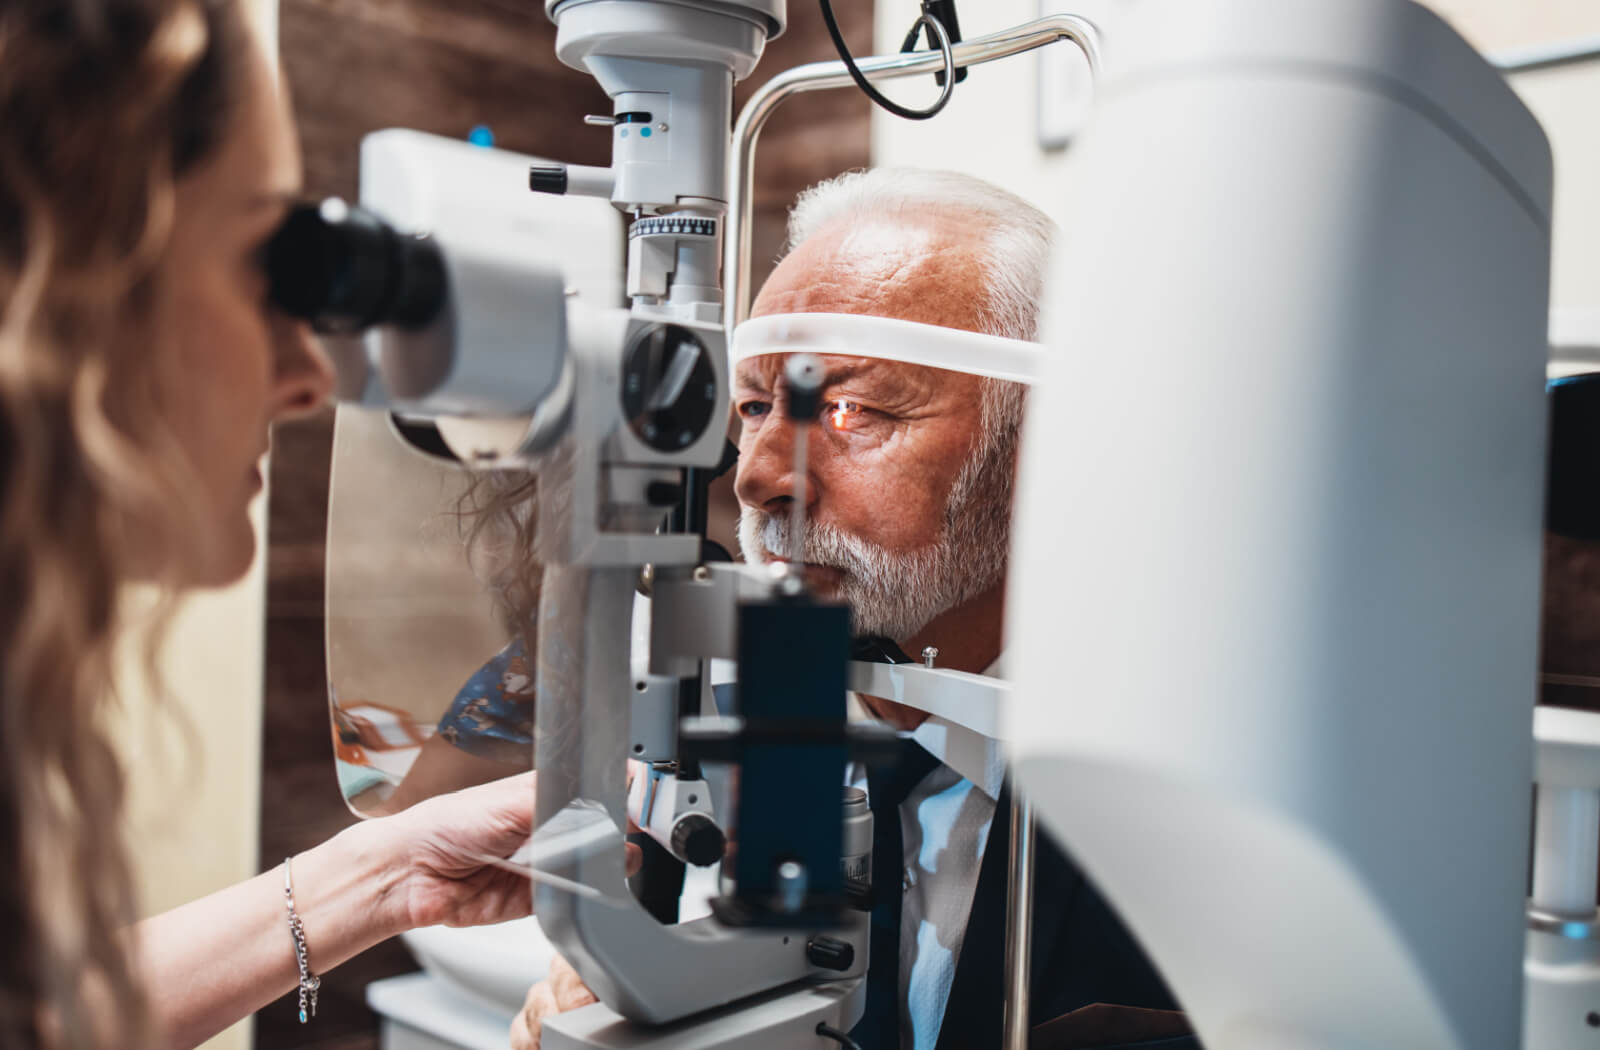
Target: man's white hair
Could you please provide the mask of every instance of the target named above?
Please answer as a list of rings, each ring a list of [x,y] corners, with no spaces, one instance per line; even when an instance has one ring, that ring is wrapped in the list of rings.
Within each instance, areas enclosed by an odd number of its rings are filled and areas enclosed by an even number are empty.
[[[843,220],[853,224],[872,219],[904,217],[910,222],[924,221],[929,214],[973,216],[987,227],[988,258],[983,261],[987,280],[978,326],[980,332],[1029,341],[1037,338],[1039,305],[1055,227],[1051,219],[1036,207],[1012,193],[977,178],[956,172],[904,167],[891,167],[852,171],[813,186],[801,194],[789,214],[789,251],[822,229]]]

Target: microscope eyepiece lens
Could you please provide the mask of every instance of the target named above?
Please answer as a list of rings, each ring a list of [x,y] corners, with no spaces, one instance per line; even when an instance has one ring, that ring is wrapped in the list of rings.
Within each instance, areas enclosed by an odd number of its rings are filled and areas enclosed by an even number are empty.
[[[422,327],[439,315],[446,298],[445,268],[437,246],[428,238],[403,235],[369,212],[334,198],[293,208],[267,247],[265,263],[272,302],[287,314],[310,322],[318,331],[329,333],[355,333],[377,324]]]

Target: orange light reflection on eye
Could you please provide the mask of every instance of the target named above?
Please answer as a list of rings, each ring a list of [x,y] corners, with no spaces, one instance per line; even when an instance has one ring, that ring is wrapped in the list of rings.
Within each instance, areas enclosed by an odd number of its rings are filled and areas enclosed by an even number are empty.
[[[832,410],[828,411],[828,420],[835,429],[841,430],[846,429],[850,421],[859,411],[859,406],[849,402],[836,402]]]

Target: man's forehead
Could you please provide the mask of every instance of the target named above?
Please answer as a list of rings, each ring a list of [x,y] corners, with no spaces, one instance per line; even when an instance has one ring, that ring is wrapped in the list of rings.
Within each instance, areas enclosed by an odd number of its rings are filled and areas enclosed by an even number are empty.
[[[779,263],[759,294],[750,314],[754,317],[783,313],[834,313],[879,316],[971,331],[980,331],[987,279],[984,229],[969,216],[956,212],[919,216],[885,215],[857,223],[834,222],[815,232]]]

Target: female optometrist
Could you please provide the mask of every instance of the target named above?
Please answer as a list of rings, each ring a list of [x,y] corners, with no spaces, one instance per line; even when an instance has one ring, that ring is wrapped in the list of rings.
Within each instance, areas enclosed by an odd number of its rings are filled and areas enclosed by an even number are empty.
[[[124,783],[103,723],[122,583],[149,580],[171,591],[229,583],[244,574],[255,554],[247,508],[258,491],[271,422],[316,408],[330,391],[330,368],[306,329],[270,308],[260,254],[301,187],[294,128],[263,51],[234,0],[13,0],[0,5],[0,633],[0,927],[4,932],[0,1048],[189,1047],[282,995],[376,942],[416,925],[492,923],[528,913],[529,882],[472,858],[509,856],[531,832],[532,774],[427,801],[395,816],[357,825],[260,877],[129,928],[134,892],[118,827]]]

